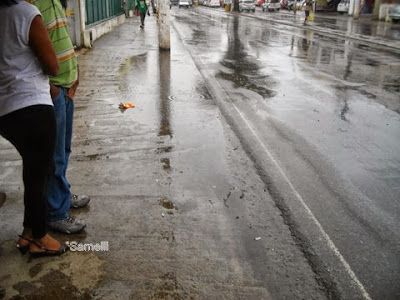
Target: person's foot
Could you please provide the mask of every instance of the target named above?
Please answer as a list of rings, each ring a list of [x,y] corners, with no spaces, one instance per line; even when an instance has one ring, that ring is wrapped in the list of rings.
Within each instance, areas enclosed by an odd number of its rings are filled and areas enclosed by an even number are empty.
[[[30,244],[29,240],[32,240],[32,233],[31,229],[27,228],[24,228],[23,232],[21,234],[19,239],[16,244],[16,247],[22,254],[26,253],[29,249],[29,244]]]
[[[60,255],[64,253],[68,248],[65,243],[61,243],[53,238],[48,234],[39,239],[32,238],[32,233],[30,229],[24,228],[23,232],[20,236],[20,238],[17,243],[17,247],[21,252],[23,254],[29,250],[29,253],[33,256],[49,256]]]
[[[64,253],[65,253],[68,248],[65,244],[66,243],[61,243],[52,237],[48,234],[46,234],[46,235],[39,239],[34,239],[30,241],[29,246],[29,251],[31,255],[36,256],[49,256],[60,255]]]
[[[144,28],[144,24],[142,24],[141,23],[140,28]]]
[[[86,195],[81,195],[71,194],[70,199],[70,208],[81,208],[86,206],[90,201],[90,197]]]
[[[51,229],[62,233],[71,234],[77,233],[83,230],[86,226],[85,222],[82,220],[76,219],[70,216],[69,216],[65,219],[52,222],[49,222],[48,225]]]

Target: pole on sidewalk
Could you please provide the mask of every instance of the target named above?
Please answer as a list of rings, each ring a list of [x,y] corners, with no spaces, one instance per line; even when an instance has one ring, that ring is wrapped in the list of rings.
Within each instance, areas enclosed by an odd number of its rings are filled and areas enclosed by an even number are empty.
[[[355,2],[355,0],[350,0],[348,14],[350,16],[352,16],[354,12]]]
[[[355,0],[353,17],[356,21],[357,20],[359,19],[361,2],[360,0]]]
[[[374,19],[379,19],[379,12],[380,8],[381,0],[375,0],[373,12],[373,15]]]
[[[159,48],[163,50],[170,50],[170,11],[169,0],[159,0],[158,3],[158,16],[157,21],[158,19],[159,41]]]

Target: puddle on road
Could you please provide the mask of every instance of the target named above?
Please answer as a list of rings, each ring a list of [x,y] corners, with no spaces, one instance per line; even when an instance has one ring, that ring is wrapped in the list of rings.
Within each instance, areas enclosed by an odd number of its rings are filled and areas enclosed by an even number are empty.
[[[260,95],[264,98],[270,98],[275,96],[276,92],[271,89],[275,84],[271,76],[264,74],[261,72],[259,63],[251,56],[246,52],[247,48],[243,42],[242,42],[239,23],[239,18],[233,18],[232,33],[228,38],[228,48],[220,63],[223,67],[229,69],[230,73],[221,71],[215,76],[234,83],[235,87],[241,87],[252,91]]]
[[[147,53],[143,53],[138,55],[127,58],[124,62],[120,67],[119,70],[119,74],[122,76],[127,76],[131,70],[135,70],[137,72],[138,70],[142,70],[146,64],[147,57]]]
[[[240,87],[243,88],[250,90],[258,94],[264,98],[265,99],[274,97],[276,94],[276,92],[272,90],[265,87],[266,83],[265,85],[260,85],[256,83],[253,82],[254,79],[242,74],[229,74],[224,72],[220,72],[216,77],[221,78],[228,81],[233,82],[236,88]],[[255,80],[257,81],[261,81],[263,80],[267,81],[267,76],[263,77],[265,78],[260,77]]]
[[[142,54],[137,55],[127,58],[120,66],[118,73],[119,74],[118,85],[119,91],[126,92],[130,91],[131,87],[134,82],[141,82],[141,76],[146,76],[147,72],[147,52]]]
[[[195,93],[191,93],[190,94],[186,94],[183,96],[179,96],[171,95],[167,98],[171,101],[181,100],[202,100],[206,99],[206,96],[202,94]]]

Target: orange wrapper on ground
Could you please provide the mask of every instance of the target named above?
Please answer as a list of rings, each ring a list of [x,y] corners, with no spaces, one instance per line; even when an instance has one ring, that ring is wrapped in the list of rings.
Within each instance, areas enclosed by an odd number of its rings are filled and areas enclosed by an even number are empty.
[[[120,109],[125,109],[134,108],[135,106],[135,104],[131,103],[125,103],[121,102],[119,106]]]

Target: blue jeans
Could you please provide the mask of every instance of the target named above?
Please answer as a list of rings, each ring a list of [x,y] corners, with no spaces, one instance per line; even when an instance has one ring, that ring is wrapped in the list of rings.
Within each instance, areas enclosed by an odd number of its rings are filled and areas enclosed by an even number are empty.
[[[72,134],[73,122],[74,102],[66,96],[66,90],[60,86],[60,93],[57,98],[53,100],[56,122],[56,138],[54,155],[55,171],[52,175],[49,181],[46,194],[47,195],[48,213],[48,221],[52,222],[65,219],[68,217],[68,211],[70,207],[70,185],[66,177],[66,173],[68,165],[71,149]]]

